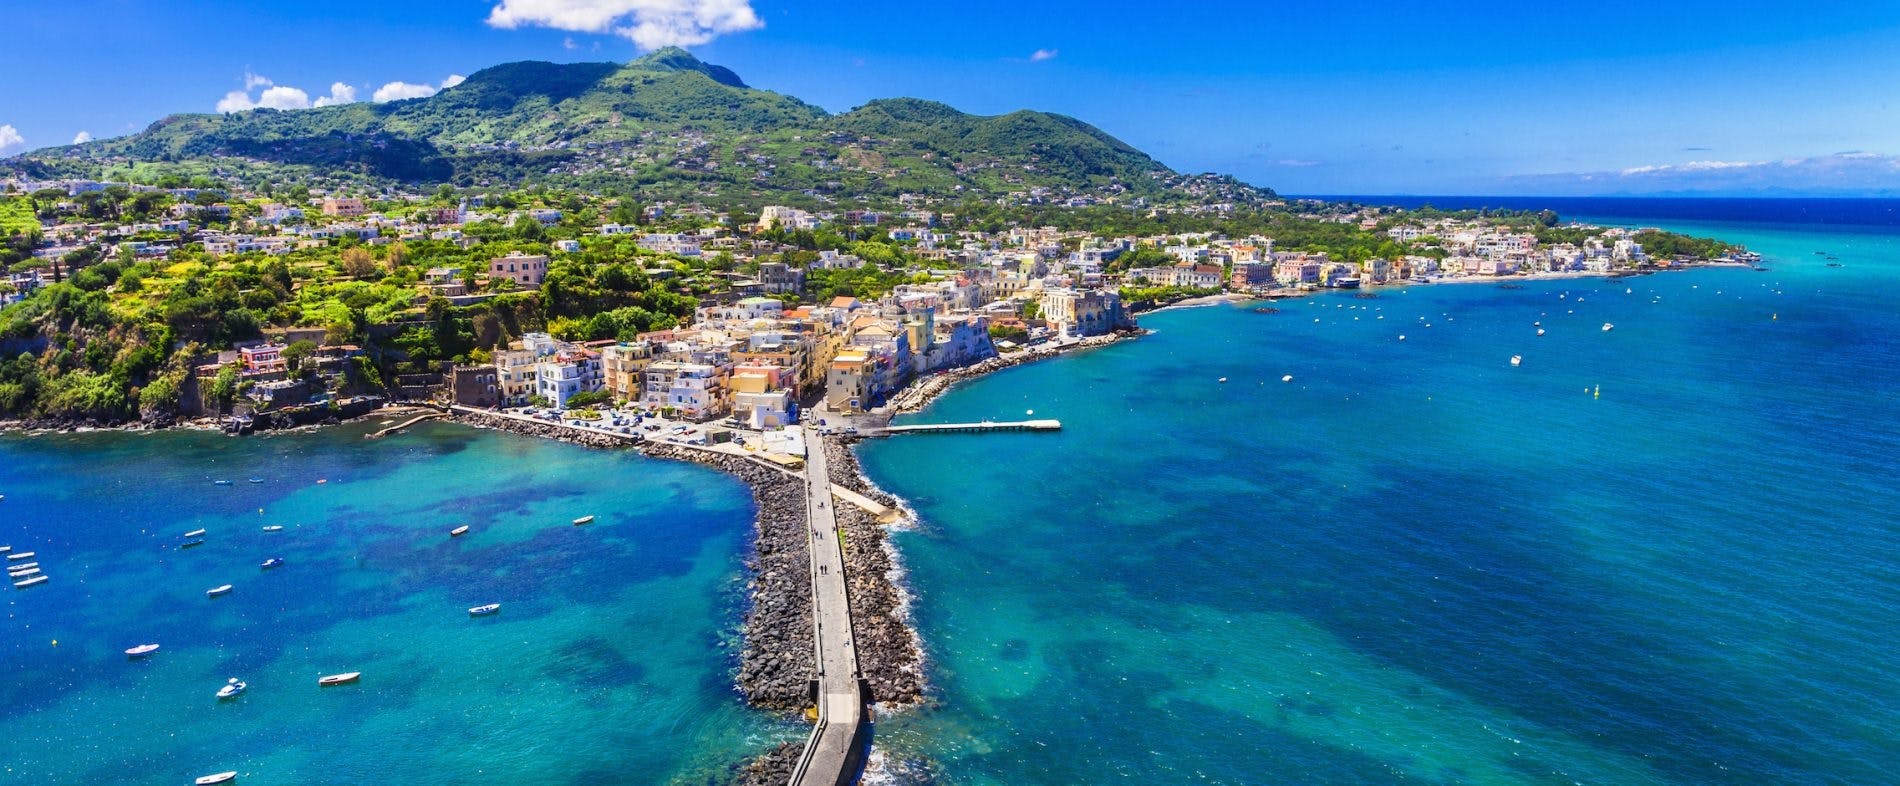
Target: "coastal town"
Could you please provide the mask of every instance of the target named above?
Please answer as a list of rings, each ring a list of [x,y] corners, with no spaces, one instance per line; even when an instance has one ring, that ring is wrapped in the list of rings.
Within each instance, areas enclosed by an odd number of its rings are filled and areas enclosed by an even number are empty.
[[[0,286],[0,304],[14,304],[9,354],[42,350],[58,339],[31,331],[32,305],[72,288],[109,295],[113,312],[162,311],[181,291],[255,284],[234,294],[270,321],[227,332],[228,346],[193,341],[169,410],[141,406],[146,421],[215,418],[234,431],[309,423],[362,411],[386,400],[430,401],[551,418],[582,418],[645,437],[665,421],[680,439],[729,439],[731,432],[694,426],[714,422],[754,432],[782,430],[817,406],[841,416],[876,411],[911,384],[990,359],[1070,347],[1092,338],[1134,334],[1136,313],[1191,298],[1275,299],[1331,290],[1461,281],[1509,282],[1529,277],[1628,274],[1717,261],[1747,264],[1752,256],[1658,231],[1540,223],[1519,214],[1457,214],[1283,200],[1267,206],[1309,236],[1314,226],[1357,239],[1338,256],[1313,241],[1285,244],[1266,234],[1211,231],[1119,235],[1053,226],[979,226],[909,198],[903,210],[813,210],[766,204],[754,214],[667,203],[639,206],[567,193],[525,197],[451,193],[365,196],[313,193],[294,201],[220,189],[65,180],[6,182],[10,203],[34,205],[37,231]],[[552,299],[571,295],[581,275],[602,289],[638,290],[635,307],[561,315]],[[60,411],[34,411],[18,379],[13,395],[0,395],[0,416],[58,422]],[[95,221],[103,206],[133,205],[137,221]],[[112,425],[100,412],[69,419]],[[1135,201],[1126,211],[1167,218]]]

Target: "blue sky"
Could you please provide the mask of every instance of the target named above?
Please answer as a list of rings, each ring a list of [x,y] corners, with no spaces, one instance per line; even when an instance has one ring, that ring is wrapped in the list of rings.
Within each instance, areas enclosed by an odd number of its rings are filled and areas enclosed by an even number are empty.
[[[280,103],[420,94],[485,66],[515,60],[626,60],[659,43],[682,42],[707,61],[730,66],[750,82],[841,112],[877,97],[917,95],[985,114],[1032,108],[1077,115],[1182,170],[1226,172],[1289,193],[1742,193],[1746,192],[1900,193],[1900,3],[1605,2],[1553,3],[1200,2],[1173,4],[967,0],[912,4],[779,0],[423,0],[305,3],[222,0],[31,0],[5,12],[12,45],[0,49],[0,152],[67,143],[83,130],[98,138],[132,132],[169,113],[244,106],[266,99],[264,76]]]

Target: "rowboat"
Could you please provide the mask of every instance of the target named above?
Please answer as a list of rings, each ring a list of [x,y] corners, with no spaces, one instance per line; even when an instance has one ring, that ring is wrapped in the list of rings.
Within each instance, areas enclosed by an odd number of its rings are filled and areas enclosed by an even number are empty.
[[[356,682],[361,676],[361,672],[350,672],[320,677],[318,684],[321,686],[330,686]]]
[[[573,520],[573,525],[578,526],[585,525],[593,522],[596,517],[592,515],[581,517]]]
[[[211,786],[230,782],[235,780],[237,776],[235,770],[198,777],[194,782],[198,786]]]
[[[451,530],[448,534],[452,537],[459,537],[467,533],[470,528],[468,525],[461,525]]]

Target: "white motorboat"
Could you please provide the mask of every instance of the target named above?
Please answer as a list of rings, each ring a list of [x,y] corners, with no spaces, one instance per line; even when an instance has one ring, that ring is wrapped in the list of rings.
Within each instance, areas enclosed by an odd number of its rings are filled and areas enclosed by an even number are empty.
[[[578,526],[589,524],[593,522],[596,517],[592,515],[588,515],[573,520],[573,525]]]
[[[206,596],[214,598],[227,594],[233,590],[233,585],[227,584],[212,588],[206,591]]]
[[[129,657],[134,658],[140,658],[148,656],[160,648],[159,644],[153,643],[139,645],[125,650],[125,654]]]
[[[41,570],[37,567],[8,572],[8,579],[13,580],[22,579],[28,577],[41,574]]]
[[[21,589],[37,585],[47,581],[48,577],[44,575],[34,575],[24,579],[13,582],[13,586],[17,589]]]
[[[7,566],[8,573],[25,572],[31,569],[36,568],[41,564],[37,562],[30,562],[11,565]]]
[[[233,698],[245,691],[248,688],[247,683],[241,681],[234,677],[228,680],[227,684],[219,689],[216,695],[221,700]]]
[[[1612,323],[1607,322],[1602,325],[1601,329],[1603,332],[1607,332],[1612,331],[1614,327]]]
[[[1521,356],[1517,355],[1513,355],[1510,360],[1510,364],[1514,367],[1520,366],[1522,361]]]
[[[474,607],[468,609],[469,616],[484,616],[493,614],[499,611],[501,607],[499,603],[493,603]]]
[[[201,528],[185,533],[183,538],[197,538],[205,536],[208,531],[205,529]]]
[[[321,686],[331,686],[355,682],[359,680],[361,672],[348,672],[320,677],[318,684]]]
[[[284,529],[282,525],[266,525],[262,527],[262,532],[278,532]]]
[[[1546,333],[1545,329],[1539,328],[1537,331],[1536,335],[1540,336],[1544,336]]]
[[[222,784],[234,781],[237,776],[237,772],[233,771],[227,771],[197,778],[194,782],[197,786],[213,786],[216,784]]]
[[[30,559],[35,556],[35,552],[28,551],[28,552],[9,553],[6,560],[11,561],[22,561]]]
[[[464,535],[469,532],[470,528],[469,525],[461,525],[451,530],[448,534],[452,537],[459,537]]]

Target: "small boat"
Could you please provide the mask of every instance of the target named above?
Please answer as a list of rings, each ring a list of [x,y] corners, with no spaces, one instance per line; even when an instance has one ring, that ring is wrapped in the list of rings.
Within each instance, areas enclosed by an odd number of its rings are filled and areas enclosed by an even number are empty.
[[[260,569],[269,570],[281,566],[284,562],[283,558],[273,557],[263,561],[260,565]]]
[[[232,485],[232,481],[228,480],[213,480],[214,485],[225,486]]]
[[[1293,379],[1292,375],[1288,374],[1283,376],[1281,380],[1284,383],[1290,383]]]
[[[241,681],[236,678],[229,678],[227,684],[219,689],[216,694],[219,699],[229,699],[235,697],[243,692],[248,688],[247,683]]]
[[[35,575],[24,579],[13,582],[13,586],[17,589],[22,589],[40,584],[47,581],[48,577],[44,575]]]
[[[1514,367],[1520,366],[1522,361],[1521,356],[1517,355],[1513,355],[1510,360],[1510,364]]]
[[[30,559],[35,556],[36,552],[29,552],[10,553],[7,557],[7,561],[18,561]]]
[[[188,549],[203,545],[206,542],[201,538],[186,541],[180,544],[180,549]]]
[[[356,682],[361,676],[361,672],[350,672],[320,677],[318,684],[321,686],[330,686]]]
[[[262,527],[262,532],[278,532],[284,529],[282,525],[266,525]]]
[[[208,533],[206,529],[201,528],[196,530],[191,531],[184,534],[183,538],[196,538],[205,536]]]
[[[264,481],[264,479],[257,477],[252,477],[247,479],[247,482],[253,484],[262,484]]]
[[[1401,333],[1398,337],[1398,341],[1402,342],[1406,340],[1407,336]]]
[[[596,517],[592,515],[588,515],[573,520],[573,525],[578,526],[585,525],[593,522]]]
[[[11,552],[12,548],[10,545],[0,546],[0,554],[3,554]]]
[[[125,650],[125,654],[131,658],[140,658],[148,656],[160,648],[158,643],[139,645]]]
[[[1607,322],[1602,325],[1601,329],[1603,332],[1607,332],[1612,331],[1614,327],[1612,323],[1607,323]]]
[[[1539,328],[1536,334],[1538,336],[1544,336],[1546,333],[1545,329]]]
[[[1216,381],[1221,384],[1225,384],[1229,379],[1225,377],[1221,377]]]
[[[207,590],[206,593],[207,597],[218,597],[227,594],[232,591],[233,585],[227,584]]]
[[[197,786],[211,786],[230,782],[235,780],[237,776],[236,771],[227,771],[197,778],[194,782]]]
[[[470,608],[468,612],[470,616],[481,616],[490,615],[498,612],[500,608],[500,604],[488,604]]]
[[[470,529],[469,525],[461,525],[451,530],[448,534],[452,537],[459,537],[466,534]]]
[[[24,572],[38,567],[40,563],[36,562],[31,562],[12,565],[7,566],[7,572],[12,573]]]
[[[32,576],[41,574],[41,570],[37,567],[33,567],[26,569],[8,572],[8,578],[11,580],[23,579]]]

